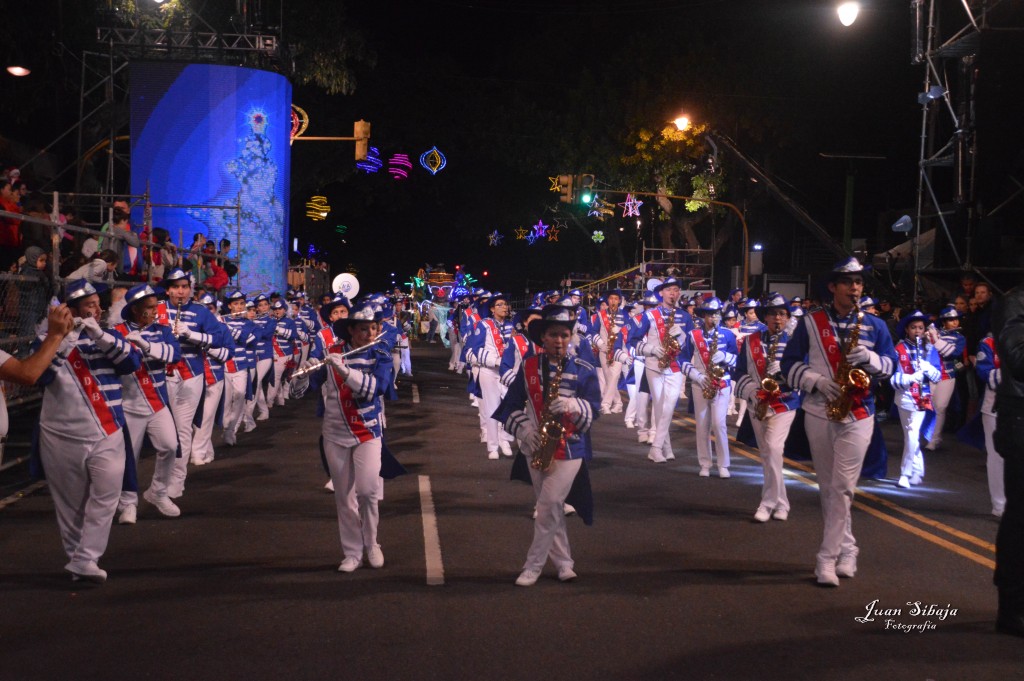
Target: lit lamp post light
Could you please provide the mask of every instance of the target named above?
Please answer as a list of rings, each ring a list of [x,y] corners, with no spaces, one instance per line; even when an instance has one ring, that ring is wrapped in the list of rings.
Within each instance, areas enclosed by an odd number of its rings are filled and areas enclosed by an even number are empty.
[[[31,73],[30,69],[24,66],[16,65],[13,65],[6,67],[7,72],[16,77],[22,77],[27,76]]]
[[[685,115],[681,115],[680,117],[676,118],[673,122],[676,127],[678,131],[684,131],[690,127],[691,123],[690,119]]]
[[[860,11],[860,3],[851,1],[849,2],[844,2],[837,7],[837,12],[839,19],[843,26],[851,26],[856,20]]]

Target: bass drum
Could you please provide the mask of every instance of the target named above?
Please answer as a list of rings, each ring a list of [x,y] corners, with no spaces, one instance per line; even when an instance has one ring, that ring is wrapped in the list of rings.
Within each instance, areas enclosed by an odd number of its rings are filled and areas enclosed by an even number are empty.
[[[647,282],[646,287],[648,291],[652,291],[658,286],[662,284],[662,280],[655,278],[650,278]]]
[[[332,289],[335,294],[342,294],[352,302],[358,294],[360,287],[359,283],[356,277],[349,273],[343,273],[336,276],[332,283]]]

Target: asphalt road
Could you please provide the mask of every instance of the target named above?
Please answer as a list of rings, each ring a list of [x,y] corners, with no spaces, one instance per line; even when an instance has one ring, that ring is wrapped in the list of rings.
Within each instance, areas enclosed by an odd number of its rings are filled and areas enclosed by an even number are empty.
[[[386,561],[384,569],[337,573],[341,558],[334,509],[317,453],[318,427],[311,395],[280,408],[235,448],[218,447],[214,464],[190,470],[180,519],[164,519],[144,503],[136,526],[115,526],[102,565],[111,576],[103,586],[72,584],[66,574],[50,497],[43,488],[0,511],[0,679],[553,679],[974,679],[1024,679],[1024,641],[994,633],[996,593],[991,583],[996,522],[989,514],[983,454],[947,440],[947,449],[928,457],[927,485],[907,492],[888,482],[865,481],[853,516],[860,547],[859,573],[836,589],[816,587],[812,570],[822,524],[812,468],[799,462],[787,467],[792,512],[787,522],[755,523],[761,476],[755,451],[733,445],[732,479],[698,478],[693,432],[681,404],[672,436],[678,461],[654,465],[617,416],[602,417],[594,426],[596,523],[590,527],[571,517],[569,532],[579,580],[560,584],[550,568],[532,589],[513,586],[532,536],[532,489],[509,479],[510,460],[487,461],[461,377],[448,372],[440,344],[414,346],[414,377],[399,382],[400,401],[388,404],[388,444],[410,472],[386,484],[379,534]],[[432,524],[423,517],[434,506],[442,573],[427,564]],[[886,424],[891,473],[896,473],[901,434],[896,424]],[[861,621],[871,604],[896,613]],[[916,602],[955,612],[918,614]],[[152,458],[143,458],[142,481],[152,474]]]

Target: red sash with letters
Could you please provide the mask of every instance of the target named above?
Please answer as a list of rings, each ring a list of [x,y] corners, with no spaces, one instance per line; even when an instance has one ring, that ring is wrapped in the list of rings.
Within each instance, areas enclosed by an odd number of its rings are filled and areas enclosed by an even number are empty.
[[[548,356],[544,353],[540,353],[524,360],[524,371],[528,396],[537,419],[537,423],[540,424],[545,401],[544,376],[542,372],[548,370]],[[562,414],[561,421],[565,435],[560,442],[553,459],[567,459],[567,451],[566,438],[575,431],[574,425],[567,414]]]
[[[837,330],[826,312],[822,308],[808,313],[814,324],[833,378],[837,375],[842,356]],[[868,392],[853,391],[851,414],[858,420],[868,417],[868,412],[862,403]]]
[[[111,408],[110,408],[96,379],[92,374],[87,362],[76,346],[68,356],[67,362],[83,390],[105,434],[110,435],[118,431],[120,427]]]
[[[667,329],[660,309],[656,307],[651,313],[656,325],[660,342],[664,346],[666,338]],[[669,368],[670,368],[673,373],[679,373],[681,370],[677,357],[673,357]]]
[[[139,368],[135,373],[138,384],[151,409],[156,412],[163,408],[164,405],[153,383],[152,377],[144,359],[141,363]],[[122,323],[115,327],[122,335],[127,336],[130,331],[126,323]]]
[[[755,332],[747,337],[748,348],[755,367],[758,386],[756,397],[760,401],[768,404],[770,410],[775,413],[780,413],[787,410],[787,406],[780,401],[781,391],[777,394],[767,391],[760,387],[761,382],[766,376],[766,370],[768,362],[764,345],[762,341],[761,332]]]
[[[497,353],[500,358],[504,351],[505,345],[498,328],[498,324],[492,319],[485,319],[484,322],[490,333],[491,338]]]
[[[338,391],[338,400],[345,421],[352,433],[361,443],[374,439],[373,433],[368,429],[359,413],[359,408],[351,389],[346,383],[340,372],[335,368],[331,366],[331,372]]]
[[[924,383],[913,383],[907,390],[911,396],[918,410],[932,410],[933,406],[929,387],[926,380]],[[896,345],[901,371],[905,374],[911,374],[915,373],[912,357],[907,344],[903,341]]]
[[[700,356],[705,368],[705,372],[709,377],[712,364],[710,356],[710,351],[702,329],[693,329],[693,335],[694,341],[697,351]],[[719,380],[719,389],[726,388],[728,384],[724,377]]]

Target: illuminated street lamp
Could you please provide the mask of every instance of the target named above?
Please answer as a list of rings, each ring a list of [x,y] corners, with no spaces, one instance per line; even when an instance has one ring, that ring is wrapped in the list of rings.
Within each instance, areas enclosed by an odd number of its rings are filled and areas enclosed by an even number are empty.
[[[11,65],[6,68],[7,72],[16,77],[22,77],[27,76],[31,73],[30,69],[24,66],[16,65]]]
[[[673,121],[678,131],[684,131],[690,127],[691,123],[690,119],[687,116],[683,115]]]
[[[844,2],[837,7],[837,12],[839,19],[843,26],[851,26],[856,20],[859,14],[860,8],[860,3],[851,1],[849,2]]]

